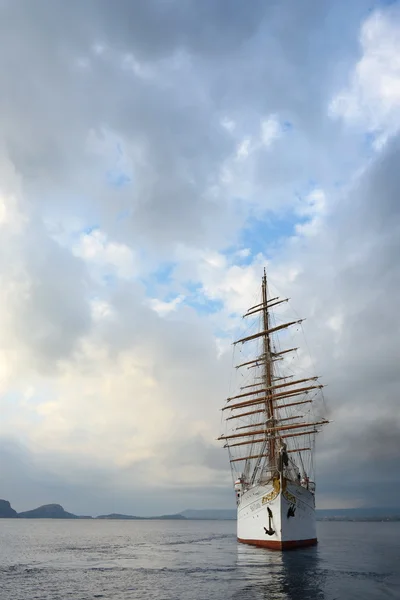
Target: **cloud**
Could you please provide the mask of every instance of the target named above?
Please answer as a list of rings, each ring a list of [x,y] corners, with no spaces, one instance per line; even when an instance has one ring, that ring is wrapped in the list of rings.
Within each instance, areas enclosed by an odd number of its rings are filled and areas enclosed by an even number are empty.
[[[321,487],[326,501],[371,502],[370,481],[379,479],[378,464],[391,458],[376,451],[377,443],[371,441],[368,465],[364,460],[361,439],[369,440],[376,420],[382,433],[396,410],[393,400],[397,383],[396,307],[398,247],[396,102],[395,9],[387,8],[368,14],[369,2],[311,2],[252,3],[251,11],[241,2],[120,2],[118,10],[104,1],[80,2],[2,3],[0,68],[3,93],[0,98],[0,343],[1,435],[9,438],[0,450],[9,467],[4,476],[5,493],[18,508],[28,508],[25,498],[68,502],[67,509],[79,512],[161,512],[158,491],[162,492],[162,512],[193,506],[223,506],[232,500],[227,459],[215,440],[220,430],[220,407],[228,392],[231,363],[230,342],[241,312],[253,301],[265,262],[272,282],[307,318],[307,335],[320,372],[328,383],[327,398],[336,424],[327,430],[320,447]],[[361,131],[392,136],[371,158],[354,127],[339,127],[331,112],[349,124],[364,105],[373,106],[374,121],[361,114]],[[373,90],[370,81],[377,68],[382,76]],[[396,423],[393,417],[388,439],[396,439]],[[356,470],[359,492],[350,485]],[[334,460],[347,467],[336,471]]]
[[[124,244],[113,242],[109,242],[105,234],[97,229],[90,232],[81,234],[78,242],[75,247],[74,251],[75,255],[79,256],[90,265],[100,267],[106,275],[110,272],[114,272],[118,277],[130,279],[135,275],[135,260],[131,248]]]
[[[171,312],[176,310],[179,305],[184,301],[185,297],[180,295],[169,301],[163,301],[155,299],[151,299],[150,305],[157,313],[161,315],[165,315]]]
[[[50,364],[69,356],[78,340],[90,327],[90,316],[86,293],[87,274],[84,265],[68,251],[55,242],[47,233],[40,222],[32,215],[20,195],[11,196],[4,192],[3,201],[6,217],[3,221],[1,240],[1,261],[2,283],[0,295],[1,313],[1,327],[3,335],[3,350],[7,356],[6,363],[19,363],[27,368],[30,362],[38,368],[47,370]]]
[[[397,324],[398,320],[396,300],[400,278],[399,265],[400,215],[396,198],[400,183],[397,166],[400,138],[396,137],[386,146],[385,150],[356,177],[350,186],[332,201],[320,190],[313,192],[299,211],[301,215],[309,217],[313,235],[309,235],[305,226],[298,226],[295,234],[268,259],[264,255],[253,258],[251,263],[239,266],[223,256],[198,259],[198,277],[203,283],[203,291],[209,298],[222,300],[224,309],[212,317],[231,331],[238,328],[238,319],[227,317],[233,313],[237,315],[256,302],[255,295],[263,263],[267,263],[272,295],[291,297],[290,307],[280,317],[290,320],[305,316],[306,354],[310,351],[314,363],[305,368],[320,375],[327,386],[325,394],[329,417],[334,421],[320,437],[318,466],[321,495],[325,504],[377,504],[388,503],[389,484],[399,486],[400,476],[394,445],[400,437],[400,423],[395,391],[399,385]],[[304,347],[303,335],[301,331],[291,333],[288,346]],[[372,480],[377,484],[377,491],[369,489]],[[296,369],[296,359],[290,359],[290,367]],[[300,364],[306,357],[302,352],[299,357]]]
[[[286,289],[297,302],[299,313],[310,315],[310,323],[306,324],[307,336],[316,356],[316,367],[328,384],[326,395],[334,423],[324,433],[327,450],[320,462],[323,485],[327,485],[325,471],[338,485],[338,495],[352,479],[358,482],[360,488],[352,487],[352,494],[364,496],[371,480],[383,483],[379,492],[369,491],[367,503],[384,503],[384,494],[388,493],[386,472],[390,471],[393,485],[399,485],[400,473],[395,458],[390,452],[385,453],[385,440],[400,439],[400,422],[394,391],[399,384],[397,362],[399,356],[396,324],[398,320],[396,300],[400,278],[399,263],[400,250],[399,241],[400,214],[396,200],[400,182],[396,166],[399,156],[399,138],[398,136],[355,182],[352,187],[335,206],[316,236],[294,246],[288,253],[293,268],[296,263],[302,266],[297,277]],[[289,265],[284,263],[279,268],[286,270]],[[334,483],[328,487],[333,491]]]
[[[318,102],[309,103],[322,86],[330,65],[337,57],[318,47],[321,23],[328,22],[325,35],[334,36],[334,19],[340,16],[340,3],[321,2],[318,11],[288,1],[268,7],[262,2],[253,3],[251,11],[244,11],[240,2],[189,2],[183,7],[176,1],[164,5],[156,2],[123,3],[118,11],[111,10],[106,2],[79,4],[43,2],[38,10],[10,2],[3,3],[3,38],[9,57],[4,65],[4,93],[0,104],[6,152],[18,170],[24,174],[26,188],[46,214],[56,212],[60,222],[73,213],[87,224],[100,223],[105,233],[127,244],[133,237],[158,257],[177,242],[202,245],[205,239],[218,243],[231,242],[246,216],[245,210],[232,210],[232,194],[267,208],[292,203],[292,187],[298,188],[316,171],[323,177],[336,167],[326,144],[337,144],[336,130],[317,109]],[[221,185],[221,174],[243,139],[258,136],[260,121],[276,127],[271,117],[295,122],[290,145],[274,140],[274,152],[265,146],[235,181],[240,187]],[[105,171],[114,168],[115,159],[107,149],[117,140],[121,141],[132,182],[118,189],[103,185]],[[346,30],[354,32],[363,2],[356,2],[342,32],[341,52],[348,48]],[[127,60],[152,72],[152,77],[143,77],[139,68],[127,68]],[[220,124],[226,118],[236,123],[234,136]],[[16,46],[12,28],[17,28],[25,42]],[[126,209],[129,213],[122,226],[114,217]],[[320,86],[308,81],[310,71],[321,80]],[[63,207],[51,200],[63,190]],[[23,69],[27,74],[22,87],[17,74]],[[103,161],[93,140],[103,148]],[[75,66],[84,59],[86,69]],[[231,216],[228,224],[224,218],[227,210]]]
[[[400,23],[400,10],[398,5],[373,12],[369,18],[365,20],[361,29],[360,40],[362,55],[355,67],[348,87],[333,99],[330,109],[333,117],[343,118],[348,124],[356,124],[375,135],[374,146],[379,149],[386,142],[389,137],[397,132],[400,125],[400,66],[398,58],[400,47],[399,37]]]

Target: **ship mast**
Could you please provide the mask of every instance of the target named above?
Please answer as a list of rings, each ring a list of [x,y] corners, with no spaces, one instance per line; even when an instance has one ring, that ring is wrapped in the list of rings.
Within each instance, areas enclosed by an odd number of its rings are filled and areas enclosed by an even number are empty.
[[[255,358],[238,364],[236,368],[259,369],[260,377],[256,377],[259,381],[239,388],[245,392],[227,398],[223,411],[230,411],[230,416],[225,417],[226,421],[235,424],[237,419],[244,419],[247,424],[236,427],[230,435],[221,435],[218,439],[224,441],[227,448],[244,448],[249,445],[251,450],[240,457],[231,458],[231,463],[245,461],[243,472],[245,480],[252,486],[258,478],[274,476],[278,468],[278,442],[285,443],[290,442],[290,447],[287,452],[296,452],[301,459],[302,453],[313,449],[309,447],[303,447],[297,442],[298,438],[311,436],[319,432],[316,428],[326,424],[326,420],[304,422],[303,417],[292,412],[292,408],[314,402],[309,394],[318,392],[324,387],[318,381],[318,377],[309,377],[296,379],[292,376],[276,377],[274,371],[274,361],[284,360],[282,356],[298,349],[290,348],[277,351],[273,349],[271,336],[294,325],[301,323],[304,319],[288,322],[274,326],[270,318],[270,309],[288,301],[288,299],[268,298],[267,276],[264,268],[261,289],[261,303],[249,308],[244,318],[261,312],[261,330],[236,341],[234,345],[252,342],[262,337],[262,352]],[[257,422],[257,415],[260,415],[261,422]],[[297,418],[300,422],[292,423]]]
[[[267,281],[265,267],[262,283],[263,315],[263,323],[265,334],[263,342],[265,359],[264,362],[264,380],[268,391],[266,397],[267,418],[272,427],[275,425],[274,412],[274,408],[272,398],[273,366],[271,352],[271,343],[269,331],[269,322],[268,299]],[[275,436],[269,436],[269,449],[270,465],[273,469],[275,458]]]
[[[275,425],[274,412],[274,408],[272,398],[273,368],[271,348],[271,341],[269,331],[268,293],[266,271],[264,267],[264,272],[262,280],[262,312],[263,330],[265,334],[263,337],[263,357],[264,355],[262,379],[266,390],[265,403],[265,410],[267,422],[273,427]],[[267,443],[269,464],[270,469],[273,470],[275,461],[275,434],[269,434]],[[260,467],[263,457],[259,457],[255,466],[253,474],[254,479]]]

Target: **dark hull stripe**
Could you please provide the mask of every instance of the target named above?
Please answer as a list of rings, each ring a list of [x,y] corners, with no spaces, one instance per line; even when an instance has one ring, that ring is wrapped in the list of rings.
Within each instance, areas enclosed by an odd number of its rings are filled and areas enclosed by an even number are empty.
[[[289,541],[267,540],[245,539],[238,538],[238,541],[242,543],[277,550],[293,549],[297,548],[302,547],[312,546],[317,544],[317,538],[308,539],[304,540],[293,540]]]

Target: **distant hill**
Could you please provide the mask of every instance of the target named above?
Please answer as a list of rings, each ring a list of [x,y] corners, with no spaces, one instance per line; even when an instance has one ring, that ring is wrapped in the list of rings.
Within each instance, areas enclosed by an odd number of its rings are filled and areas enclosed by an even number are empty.
[[[62,506],[58,504],[47,504],[49,505],[44,505],[32,510],[22,512],[18,514],[19,518],[25,518],[30,519],[34,518],[57,519],[76,519],[81,518],[77,516],[64,510]]]
[[[115,513],[111,513],[113,514],[104,515],[100,515],[94,518],[98,519],[119,520],[119,519],[124,520],[139,520],[142,518],[140,517],[134,516]]]
[[[188,509],[183,511],[182,511],[181,515],[187,519],[198,520],[236,520],[236,509],[206,509],[202,510]]]
[[[113,513],[108,515],[101,515],[95,518],[98,519],[121,520],[182,520],[186,518],[181,514],[164,515],[152,517],[141,517],[129,515],[120,514],[116,513]]]
[[[186,518],[185,516],[180,513],[176,514],[168,515],[164,515],[156,517],[150,517],[150,519],[167,520],[185,520]]]
[[[316,515],[318,521],[400,521],[400,508],[368,507],[370,508],[340,509],[316,509]],[[187,509],[178,514],[174,514],[148,517],[143,517],[114,513],[99,516],[95,519],[106,520],[236,520],[236,509],[205,509],[201,510],[191,509]],[[9,501],[0,499],[0,518],[50,519],[91,519],[94,517],[88,516],[78,516],[68,512],[59,504],[52,504],[44,505],[29,511],[18,513],[12,508]]]
[[[16,518],[18,517],[18,513],[12,508],[9,501],[4,500],[0,499],[0,518]]]
[[[60,504],[47,504],[31,510],[18,513],[12,508],[9,501],[4,500],[0,500],[0,518],[12,518],[35,519],[91,519],[94,517],[88,516],[79,516],[66,511]],[[113,513],[106,515],[101,515],[95,518],[105,520],[183,520],[186,518],[181,514],[176,514],[147,517],[143,517]]]

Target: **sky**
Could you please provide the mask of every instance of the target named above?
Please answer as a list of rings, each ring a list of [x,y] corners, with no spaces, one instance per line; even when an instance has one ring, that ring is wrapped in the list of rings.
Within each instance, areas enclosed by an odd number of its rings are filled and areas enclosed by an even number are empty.
[[[217,439],[221,426],[221,407],[229,392],[233,338],[249,305],[253,304],[265,265],[270,283],[305,318],[304,331],[316,371],[326,385],[325,398],[331,423],[319,437],[317,448],[317,503],[320,508],[400,505],[399,313],[400,273],[400,2],[361,0],[269,0],[119,0],[116,4],[105,0],[0,0],[0,495],[20,511],[53,501],[78,514],[124,513],[146,515],[176,512],[189,508],[232,508],[234,504],[228,458]]]

